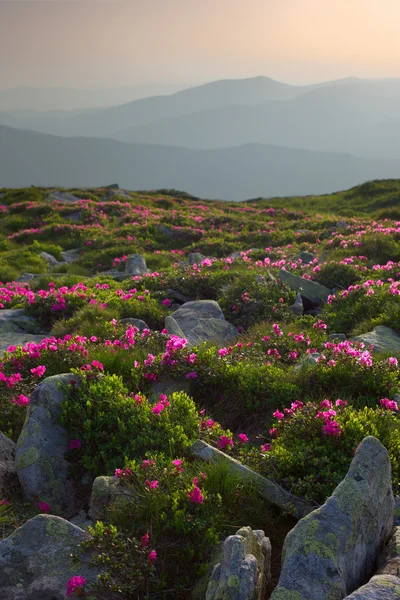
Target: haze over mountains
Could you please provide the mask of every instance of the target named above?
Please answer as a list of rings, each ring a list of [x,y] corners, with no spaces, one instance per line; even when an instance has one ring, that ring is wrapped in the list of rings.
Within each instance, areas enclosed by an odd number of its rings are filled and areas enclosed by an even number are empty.
[[[0,127],[0,186],[44,185],[77,186],[103,185],[117,180],[122,187],[133,189],[173,187],[201,196],[237,200],[260,196],[332,192],[371,179],[383,177],[400,177],[400,80],[363,80],[352,78],[308,86],[292,86],[264,77],[219,81],[179,91],[173,94],[153,96],[106,108],[46,111],[0,111],[0,123],[10,127]]]

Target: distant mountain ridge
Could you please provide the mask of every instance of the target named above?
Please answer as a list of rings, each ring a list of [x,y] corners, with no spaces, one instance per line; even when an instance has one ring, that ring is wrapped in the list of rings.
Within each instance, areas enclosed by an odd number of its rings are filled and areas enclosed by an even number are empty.
[[[167,146],[143,144],[129,144],[107,139],[91,138],[64,138],[0,126],[0,187],[52,186],[67,187],[86,187],[107,185],[112,181],[117,181],[120,187],[135,190],[165,188],[184,189],[195,196],[228,200],[243,200],[247,198],[329,193],[335,190],[347,188],[373,178],[400,178],[400,161],[357,158],[346,154],[320,153],[269,145],[250,144],[236,147],[207,150],[197,150]]]

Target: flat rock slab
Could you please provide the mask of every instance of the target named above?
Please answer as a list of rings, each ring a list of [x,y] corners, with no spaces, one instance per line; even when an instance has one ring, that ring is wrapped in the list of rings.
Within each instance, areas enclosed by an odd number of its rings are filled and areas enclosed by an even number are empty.
[[[25,333],[36,334],[40,332],[40,324],[32,317],[25,315],[23,309],[2,309],[0,312],[0,335],[3,333],[9,333],[13,332],[18,333]]]
[[[192,453],[197,457],[207,462],[226,462],[231,470],[243,480],[252,483],[257,489],[263,498],[285,510],[297,518],[301,518],[307,515],[313,511],[315,507],[303,499],[295,496],[291,494],[273,481],[268,479],[231,457],[201,440],[197,440],[191,447]]]
[[[392,529],[394,504],[389,457],[386,448],[375,438],[369,435],[361,442],[351,463],[348,473],[325,504],[298,522],[285,539],[282,558],[282,570],[278,585],[271,596],[271,600],[341,600],[358,588],[373,575],[378,557],[390,535]]]
[[[39,343],[48,336],[44,335],[36,335],[25,333],[8,333],[0,331],[0,355],[4,352],[11,346],[25,346],[28,342]]]
[[[65,397],[63,386],[68,386],[72,380],[77,380],[77,376],[70,374],[63,374],[46,378],[36,387],[31,396],[23,429],[17,442],[16,455],[16,462],[17,474],[23,491],[26,497],[36,502],[43,501],[49,504],[53,513],[69,517],[74,513],[75,505],[74,485],[70,478],[68,470],[68,462],[63,458],[69,447],[69,438],[66,430],[58,421],[62,403]]]
[[[350,595],[346,596],[345,600],[400,600],[400,580],[398,577],[390,575],[376,575],[365,585],[360,588]]]
[[[313,281],[310,281],[283,269],[281,269],[278,274],[278,278],[289,287],[293,290],[300,293],[303,297],[311,301],[318,299],[323,301],[327,301],[328,297],[331,293],[331,290]]]
[[[80,202],[80,199],[73,195],[65,192],[61,192],[53,191],[55,192],[51,192],[49,196],[47,197],[47,201],[57,201],[69,203],[75,203]]]
[[[0,600],[67,600],[67,582],[74,575],[82,575],[88,583],[96,578],[96,571],[87,564],[88,560],[83,557],[83,562],[77,565],[72,564],[70,553],[77,553],[79,544],[87,538],[88,534],[78,527],[59,517],[50,515],[37,515],[20,527],[9,537],[0,542]]]
[[[400,333],[386,326],[377,326],[370,332],[354,337],[353,341],[363,342],[366,346],[373,345],[376,352],[400,352]]]

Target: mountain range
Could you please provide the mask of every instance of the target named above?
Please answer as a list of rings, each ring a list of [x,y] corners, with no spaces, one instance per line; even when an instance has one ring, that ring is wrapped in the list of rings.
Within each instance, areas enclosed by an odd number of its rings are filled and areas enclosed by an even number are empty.
[[[137,189],[164,187],[183,189],[200,196],[239,200],[254,196],[323,193],[354,185],[367,179],[400,176],[400,80],[364,80],[352,78],[305,86],[293,86],[264,77],[239,80],[222,80],[168,94],[138,99],[114,106],[45,111],[27,110],[0,111],[0,181],[0,185],[17,186],[35,184],[69,186],[101,185],[115,180],[123,187]]]
[[[156,145],[123,143],[113,140],[94,138],[58,137],[0,126],[0,186],[8,187],[41,186],[70,187],[99,187],[117,181],[121,188],[136,190],[166,188],[184,189],[200,197],[230,200],[243,200],[247,198],[325,193],[353,186],[368,179],[395,178],[399,172],[399,161],[393,160],[358,158],[345,154],[317,152],[269,145],[249,144],[228,148],[202,150]]]

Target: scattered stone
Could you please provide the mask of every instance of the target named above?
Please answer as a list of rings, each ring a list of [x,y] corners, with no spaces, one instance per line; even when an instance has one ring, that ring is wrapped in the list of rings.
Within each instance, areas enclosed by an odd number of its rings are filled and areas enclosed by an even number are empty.
[[[350,225],[346,222],[342,220],[340,221],[338,221],[336,225],[336,229],[343,230],[343,229],[347,229],[349,226]]]
[[[160,394],[164,394],[169,396],[176,392],[184,392],[189,395],[190,391],[190,385],[189,381],[180,381],[170,380],[166,380],[157,382],[152,385],[151,391],[149,397],[149,402],[155,403],[159,401]]]
[[[208,462],[226,462],[232,471],[240,476],[243,481],[251,482],[257,489],[262,497],[266,499],[270,502],[280,507],[297,518],[301,518],[309,514],[318,505],[310,503],[303,499],[293,495],[281,487],[273,481],[266,478],[219,450],[201,440],[197,440],[191,447],[192,453],[197,457]]]
[[[47,197],[47,201],[57,201],[69,203],[75,203],[80,201],[80,199],[73,195],[65,192],[55,191],[54,191],[50,193],[51,194]]]
[[[60,264],[58,260],[51,254],[43,251],[44,252],[41,252],[39,256],[48,263],[49,267],[54,267]]]
[[[230,344],[236,339],[238,332],[236,328],[225,320],[222,311],[217,302],[210,300],[201,300],[188,302],[184,304],[170,316],[167,316],[165,320],[165,326],[169,333],[183,337],[187,339],[189,346],[193,346],[208,342],[220,345]]]
[[[166,291],[166,295],[168,298],[172,298],[180,302],[184,303],[192,301],[192,298],[186,296],[178,291],[168,288]]]
[[[294,304],[288,307],[291,312],[295,315],[298,316],[302,316],[304,312],[304,309],[301,294],[297,291],[296,298]]]
[[[93,525],[93,522],[89,517],[85,510],[81,510],[78,514],[73,517],[69,520],[70,523],[82,529],[83,530],[87,530],[88,527]]]
[[[2,309],[0,312],[0,335],[7,333],[28,333],[35,334],[40,332],[41,328],[39,323],[35,318],[25,315],[23,309]]]
[[[71,249],[66,251],[62,251],[62,255],[63,259],[67,264],[71,264],[72,263],[79,258],[79,256],[81,251],[78,247],[78,249]]]
[[[400,526],[395,526],[389,541],[387,545],[379,558],[378,563],[379,569],[378,574],[389,575],[393,575],[400,578]]]
[[[78,527],[57,516],[40,514],[29,520],[13,532],[13,534],[0,542],[0,594],[1,600],[63,600],[67,598],[66,592],[68,580],[77,573],[85,578],[87,584],[97,578],[97,570],[89,566],[89,557],[83,555],[80,564],[73,564],[70,558],[70,554],[77,554],[79,544],[88,538],[88,534]]]
[[[347,340],[346,335],[342,333],[333,333],[328,335],[328,340],[332,342],[342,342]]]
[[[64,219],[69,220],[75,222],[77,222],[81,220],[83,216],[83,213],[79,211],[76,211],[71,213],[62,215]]]
[[[6,332],[0,331],[0,355],[5,351],[11,346],[24,346],[29,343],[39,343],[48,336],[44,335],[34,335],[26,333],[20,333]]]
[[[68,517],[75,513],[75,492],[73,483],[69,477],[68,464],[64,457],[69,447],[69,439],[65,428],[59,423],[58,419],[65,394],[62,388],[78,378],[72,374],[63,374],[49,377],[45,379],[36,387],[31,396],[26,418],[22,432],[17,442],[16,455],[17,474],[25,496],[35,501],[43,501],[49,504],[53,513],[58,513]]]
[[[129,487],[123,485],[118,478],[107,476],[100,476],[95,479],[93,483],[88,512],[90,518],[94,521],[104,519],[105,511],[109,505],[115,502],[123,502],[130,499],[132,495],[132,493]]]
[[[28,282],[34,279],[39,277],[39,275],[38,274],[26,273],[21,274],[16,280],[18,282],[23,283]]]
[[[14,487],[17,483],[15,464],[15,452],[16,444],[10,439],[0,432],[0,496],[3,497],[4,493]]]
[[[144,331],[146,329],[150,329],[146,323],[143,320],[135,318],[128,317],[126,318],[121,319],[121,324],[125,325],[126,326],[132,325],[133,327],[137,327],[140,331]]]
[[[377,559],[392,530],[394,502],[392,488],[390,461],[387,450],[375,437],[368,436],[359,445],[346,476],[323,506],[299,521],[286,537],[282,557],[282,569],[278,586],[271,595],[271,600],[320,600],[325,599],[340,600],[358,588],[373,574]]]
[[[158,224],[156,227],[160,233],[161,233],[169,237],[171,237],[175,234],[174,233],[171,229],[166,226],[162,224]]]
[[[314,353],[308,354],[301,359],[298,364],[295,365],[294,368],[295,371],[304,369],[306,370],[313,367],[314,365],[318,363],[318,359],[321,357],[321,354],[316,352],[317,353]]]
[[[302,297],[306,298],[312,301],[316,299],[326,301],[331,292],[329,289],[313,281],[308,280],[283,269],[279,270],[278,278],[293,290],[301,293]]]
[[[271,579],[271,543],[262,530],[253,531],[250,527],[241,527],[236,534],[228,537],[224,543],[222,561],[215,565],[206,593],[206,600],[220,600],[224,599],[235,600],[263,600],[266,596],[266,591]]]
[[[375,352],[400,352],[400,334],[395,330],[385,326],[377,326],[370,332],[354,337],[352,341],[356,341],[363,342],[367,347],[373,344]]]
[[[140,275],[148,272],[148,271],[145,259],[142,255],[133,254],[128,257],[125,266],[125,275]]]
[[[187,261],[189,265],[199,264],[208,257],[200,253],[196,252],[197,253],[192,253],[188,254]]]
[[[300,259],[302,262],[302,264],[309,264],[317,258],[315,254],[306,251],[302,251],[296,255],[293,259],[298,261]]]

